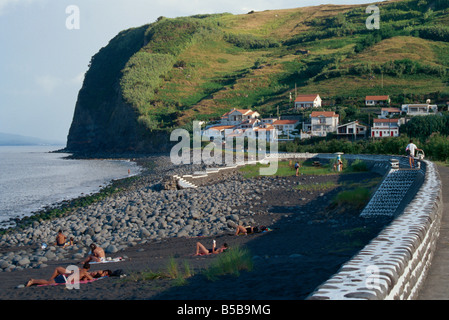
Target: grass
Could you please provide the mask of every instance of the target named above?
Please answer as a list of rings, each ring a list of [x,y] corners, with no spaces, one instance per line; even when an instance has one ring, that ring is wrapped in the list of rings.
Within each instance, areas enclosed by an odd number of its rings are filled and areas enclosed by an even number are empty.
[[[371,193],[370,189],[363,187],[358,187],[353,190],[346,190],[341,192],[335,197],[334,202],[337,206],[348,206],[352,207],[356,209],[362,209],[367,203],[371,197]]]
[[[183,261],[183,269],[180,269],[179,265],[175,258],[171,257],[170,258],[164,271],[153,272],[152,270],[147,270],[140,272],[133,272],[124,280],[133,282],[150,281],[166,279],[174,281],[174,285],[179,286],[187,284],[187,279],[194,275],[192,268],[187,261]]]
[[[357,172],[361,172],[368,171],[366,164],[362,161],[356,160],[349,166],[345,162],[344,170],[341,172],[334,172],[332,163],[326,164],[322,164],[318,167],[313,165],[312,160],[308,160],[300,163],[301,166],[299,171],[301,175],[324,175],[343,174]],[[278,161],[278,169],[275,175],[279,177],[292,176],[296,174],[294,167],[295,161]],[[262,164],[257,164],[244,166],[239,169],[243,174],[245,178],[252,178],[260,176],[260,169],[269,167],[269,165]]]
[[[239,276],[242,270],[251,271],[253,268],[253,261],[250,252],[246,249],[237,246],[228,249],[223,253],[217,256],[216,258],[209,267],[201,271],[201,272],[208,280],[213,281],[217,280],[219,276],[228,275]],[[133,272],[127,277],[122,280],[136,282],[162,280],[171,280],[175,286],[179,286],[186,285],[189,278],[193,277],[195,274],[192,268],[187,261],[183,261],[181,269],[178,261],[174,257],[170,257],[164,270],[155,272],[151,270],[147,270],[139,272]]]
[[[251,271],[253,268],[253,262],[252,257],[248,250],[237,247],[227,249],[224,253],[219,255],[215,261],[203,272],[207,279],[212,281],[216,280],[220,276],[229,274],[231,275],[238,276],[240,275],[240,271],[244,270]]]

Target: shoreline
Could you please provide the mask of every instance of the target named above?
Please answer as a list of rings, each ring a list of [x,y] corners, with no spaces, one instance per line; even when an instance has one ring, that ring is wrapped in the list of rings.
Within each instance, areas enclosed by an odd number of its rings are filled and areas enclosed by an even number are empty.
[[[93,242],[105,247],[107,257],[126,256],[125,262],[116,263],[114,267],[126,269],[127,273],[163,269],[169,258],[186,259],[195,270],[203,270],[215,257],[193,258],[195,243],[200,241],[207,245],[215,238],[219,244],[226,240],[232,246],[243,246],[251,251],[256,268],[237,279],[244,281],[265,273],[262,268],[273,268],[271,272],[275,275],[288,266],[296,277],[307,278],[305,291],[290,294],[292,299],[305,299],[307,290],[311,291],[334,272],[364,245],[359,240],[368,241],[389,221],[376,221],[357,218],[354,211],[338,212],[329,205],[336,190],[321,192],[301,192],[290,189],[293,184],[315,183],[332,179],[359,179],[360,177],[341,176],[325,177],[316,176],[245,179],[237,171],[230,175],[225,175],[205,186],[195,189],[157,191],[156,187],[167,174],[193,171],[198,168],[191,165],[178,167],[167,163],[166,158],[156,156],[141,161],[154,161],[153,169],[146,171],[122,190],[91,205],[75,209],[72,214],[53,220],[33,223],[31,228],[24,228],[16,243],[6,244],[2,236],[0,242],[0,287],[6,292],[0,295],[0,299],[53,299],[52,289],[30,288],[15,289],[18,285],[33,275],[46,278],[54,266],[73,263],[86,257],[88,245]],[[188,292],[193,283],[172,292],[169,287],[165,293],[153,288],[149,293],[138,289],[141,284],[110,279],[86,285],[86,287],[119,287],[120,291],[112,290],[103,298],[108,299],[181,299],[190,296]],[[39,244],[45,239],[53,239],[60,227],[74,235],[76,245],[68,249],[52,248],[43,251]],[[274,232],[244,236],[233,236],[236,224],[270,226]],[[305,275],[297,269],[303,262],[309,268],[328,271]],[[94,294],[78,292],[75,299],[99,299]],[[194,281],[211,288],[217,285],[203,279]],[[145,286],[154,287],[168,281],[144,284]],[[368,178],[377,176],[371,172],[360,174]],[[340,229],[347,230],[355,235],[347,236]],[[12,279],[1,285],[2,280],[13,275]],[[199,293],[195,299],[209,299]],[[337,244],[335,237],[348,245]],[[336,246],[325,250],[328,254],[323,253],[323,247]],[[16,265],[3,268],[9,262]],[[241,300],[249,293],[241,293]],[[276,294],[272,293],[271,299],[277,299]],[[266,292],[262,296],[269,299]]]
[[[97,201],[97,199],[110,195],[112,191],[126,185],[128,180],[138,177],[143,174],[149,169],[145,166],[145,162],[139,162],[139,160],[132,157],[128,158],[116,157],[81,157],[73,154],[70,154],[60,159],[67,160],[105,160],[116,161],[133,162],[138,168],[138,173],[129,173],[128,176],[120,178],[114,178],[103,183],[99,186],[97,190],[88,193],[80,192],[79,195],[71,198],[66,198],[42,205],[41,209],[34,210],[19,216],[11,217],[7,220],[1,222],[0,231],[0,236],[5,233],[12,232],[16,229],[20,229],[24,225],[36,220],[49,219],[59,217],[62,211],[69,211],[75,209],[88,203]],[[64,149],[46,151],[49,153],[57,153],[55,154],[69,153]]]

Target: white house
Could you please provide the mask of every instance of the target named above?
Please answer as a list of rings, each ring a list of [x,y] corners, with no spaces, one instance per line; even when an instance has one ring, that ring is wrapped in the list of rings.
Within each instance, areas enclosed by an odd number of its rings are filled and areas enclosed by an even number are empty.
[[[368,106],[387,105],[389,105],[391,101],[389,96],[387,95],[382,95],[378,96],[366,96],[365,101],[365,105]]]
[[[233,108],[233,109],[226,113],[221,117],[221,124],[224,125],[236,125],[246,120],[259,118],[258,117],[261,115],[257,112],[249,109],[237,109]]]
[[[322,101],[321,97],[317,94],[312,94],[310,95],[298,95],[295,100],[295,109],[308,108],[317,108],[321,107],[322,103]]]
[[[219,140],[224,139],[225,135],[225,133],[234,130],[234,126],[230,125],[226,126],[220,125],[218,126],[214,126],[207,128],[206,129],[202,131],[202,136],[207,138],[208,140],[215,141]]]
[[[279,134],[284,134],[288,135],[293,131],[294,131],[296,127],[300,122],[299,120],[277,120],[272,124],[274,128],[278,130]]]
[[[374,119],[373,121],[373,125],[371,129],[371,136],[380,138],[385,137],[395,137],[399,136],[399,129],[400,125],[404,123],[404,119]]]
[[[332,111],[313,111],[310,116],[311,119],[310,130],[312,136],[318,136],[325,137],[328,133],[332,132],[336,132],[337,128],[339,124],[339,115]]]
[[[235,129],[245,129],[243,130],[249,129],[253,129],[259,125],[261,121],[259,119],[251,118],[253,119],[248,119],[243,121],[239,124],[235,126]]]
[[[405,112],[408,116],[427,115],[438,112],[438,106],[436,105],[431,105],[428,103],[424,104],[403,104],[401,110],[402,108],[402,112]]]
[[[380,114],[379,118],[390,118],[393,116],[400,116],[401,112],[402,111],[398,108],[382,108],[381,111],[381,116]]]
[[[337,130],[336,131],[338,136],[355,137],[366,136],[368,127],[359,123],[358,121],[354,121],[349,123],[348,123],[337,126]]]

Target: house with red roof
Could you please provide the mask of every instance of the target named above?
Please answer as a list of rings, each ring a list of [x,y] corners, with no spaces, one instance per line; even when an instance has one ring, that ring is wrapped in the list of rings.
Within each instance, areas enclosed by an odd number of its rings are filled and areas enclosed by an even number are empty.
[[[297,96],[295,100],[295,109],[315,108],[319,108],[322,104],[322,100],[319,94],[306,94],[302,95],[297,95]]]
[[[339,124],[339,115],[332,111],[313,111],[310,115],[311,122],[310,125],[310,132],[312,136],[318,136],[325,137],[329,133],[337,132],[336,131]]]
[[[296,127],[300,122],[299,120],[277,120],[273,122],[272,126],[276,129],[277,129],[280,134],[284,134],[288,135],[293,131],[294,131]]]
[[[371,129],[371,136],[376,138],[391,137],[398,137],[399,135],[399,127],[404,123],[404,119],[384,119],[378,118],[380,119],[374,119],[373,121],[373,125]]]
[[[246,120],[256,119],[261,116],[260,115],[257,111],[253,111],[249,109],[239,109],[233,108],[233,109],[226,113],[221,117],[221,124],[224,125],[237,125],[241,123]]]
[[[365,101],[365,105],[368,106],[378,106],[389,105],[391,101],[389,96],[387,95],[379,95],[375,96],[366,96]]]

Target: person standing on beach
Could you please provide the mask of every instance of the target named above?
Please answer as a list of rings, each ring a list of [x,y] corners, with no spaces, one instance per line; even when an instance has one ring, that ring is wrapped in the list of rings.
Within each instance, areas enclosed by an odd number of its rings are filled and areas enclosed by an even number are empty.
[[[410,168],[414,168],[415,163],[414,162],[415,151],[422,151],[422,149],[419,149],[413,142],[413,140],[410,140],[409,143],[406,148],[406,152],[409,159]]]

